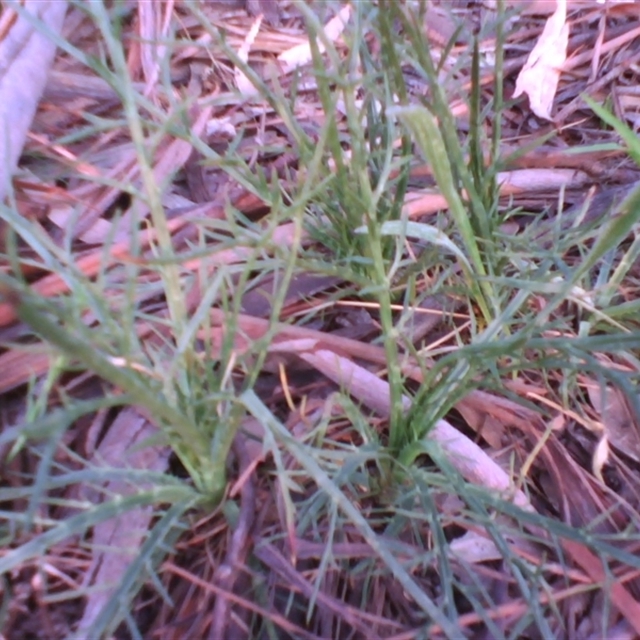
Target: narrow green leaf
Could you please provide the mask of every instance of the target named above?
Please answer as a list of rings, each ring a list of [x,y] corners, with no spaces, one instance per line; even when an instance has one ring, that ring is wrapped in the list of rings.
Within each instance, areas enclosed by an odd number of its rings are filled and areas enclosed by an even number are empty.
[[[159,487],[130,496],[119,497],[91,508],[84,512],[71,517],[59,523],[50,529],[18,547],[7,552],[0,560],[0,574],[6,573],[33,559],[44,555],[54,545],[64,541],[73,536],[83,536],[89,528],[101,522],[120,516],[137,507],[151,506],[163,503],[173,503],[192,502],[199,499],[192,488],[185,484],[181,486]]]
[[[275,417],[253,391],[249,390],[243,393],[240,399],[251,413],[293,454],[298,462],[309,474],[323,491],[335,501],[343,512],[360,531],[367,542],[387,566],[403,588],[432,620],[440,626],[446,637],[455,640],[464,634],[457,624],[446,618],[436,605],[416,583],[382,540],[378,537],[362,514],[355,506],[331,480],[318,463]]]

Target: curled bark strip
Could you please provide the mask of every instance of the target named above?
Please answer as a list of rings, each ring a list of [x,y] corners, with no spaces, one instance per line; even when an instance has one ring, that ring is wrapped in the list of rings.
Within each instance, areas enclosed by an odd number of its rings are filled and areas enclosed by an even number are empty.
[[[147,506],[132,509],[114,518],[97,523],[93,528],[92,541],[92,558],[85,574],[85,585],[101,586],[88,592],[85,608],[77,628],[78,637],[90,637],[92,629],[128,570],[130,564],[142,545],[153,518],[153,507]],[[97,467],[126,468],[162,472],[166,470],[169,457],[169,449],[161,446],[142,446],[152,437],[157,437],[157,428],[135,409],[127,408],[119,413],[92,457],[91,464]],[[133,488],[127,481],[109,480],[100,489],[87,486],[80,488],[80,500],[97,504],[103,501],[105,495],[128,497],[146,486]]]
[[[221,589],[216,598],[209,635],[209,640],[217,640],[221,638],[232,640],[240,639],[244,637],[242,630],[230,620],[230,601],[222,592],[232,593],[238,576],[238,570],[246,555],[247,549],[247,543],[255,512],[255,488],[253,479],[250,475],[244,481],[240,490],[240,512],[237,526],[231,537],[230,544],[224,562],[217,567],[214,576],[214,581]],[[251,465],[252,461],[242,438],[238,436],[234,441],[233,450],[238,460],[239,476]]]
[[[0,35],[0,201],[5,197],[39,101],[45,86],[49,69],[54,57],[56,45],[43,31],[47,29],[60,34],[68,3],[64,0],[26,0],[22,9],[16,12]],[[25,17],[26,13],[41,21],[43,27],[35,27],[33,21]],[[6,10],[13,13],[13,7]]]

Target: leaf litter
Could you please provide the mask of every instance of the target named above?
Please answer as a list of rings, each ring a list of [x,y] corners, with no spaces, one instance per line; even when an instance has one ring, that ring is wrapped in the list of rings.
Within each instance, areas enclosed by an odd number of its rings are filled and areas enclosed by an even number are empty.
[[[177,264],[186,297],[187,335],[198,341],[197,361],[221,363],[218,406],[221,420],[228,390],[251,378],[258,398],[322,464],[379,538],[376,545],[329,500],[296,453],[255,417],[243,415],[229,456],[230,481],[224,501],[208,512],[200,508],[173,515],[166,499],[100,518],[35,554],[21,554],[22,545],[102,499],[133,497],[164,475],[183,479],[187,472],[151,413],[142,406],[99,402],[130,390],[113,388],[39,339],[22,316],[20,295],[2,285],[0,309],[3,492],[4,580],[6,637],[81,637],[112,610],[115,637],[202,637],[413,637],[504,636],[585,638],[638,636],[637,341],[635,254],[627,241],[601,255],[590,289],[605,285],[608,274],[621,274],[619,290],[632,311],[623,316],[607,303],[599,325],[567,269],[583,258],[608,211],[623,209],[639,176],[624,144],[592,114],[582,95],[609,102],[616,116],[636,131],[637,5],[567,2],[562,28],[568,32],[567,58],[554,58],[541,75],[546,99],[540,112],[515,99],[504,108],[496,186],[502,208],[514,212],[498,231],[529,249],[548,246],[553,254],[532,259],[531,268],[558,266],[561,278],[531,292],[528,312],[548,319],[527,345],[497,357],[502,376],[473,377],[464,391],[443,401],[446,409],[400,457],[408,479],[395,496],[383,462],[392,397],[390,368],[397,367],[414,398],[399,396],[412,421],[425,405],[420,390],[446,377],[452,354],[468,359],[479,316],[455,282],[456,266],[428,262],[434,250],[396,221],[386,223],[422,273],[418,302],[407,297],[394,318],[405,327],[435,317],[399,343],[396,363],[379,343],[381,317],[356,269],[335,268],[316,231],[284,218],[262,187],[273,177],[286,202],[318,174],[311,155],[301,162],[303,138],[320,143],[327,119],[315,66],[319,58],[328,69],[349,55],[355,5],[263,2],[123,3],[121,34],[134,105],[145,114],[144,163],[127,114],[126,92],[104,60],[105,34],[82,5],[70,3],[61,35],[74,49],[59,49],[44,89],[34,86],[31,101],[39,106],[27,135],[13,119],[29,113],[16,108],[5,118],[25,140],[9,198],[17,214],[2,219],[20,237],[3,239],[2,275],[19,277],[91,331],[106,330],[103,347],[114,367],[153,379],[174,365],[166,346],[187,338],[172,333],[172,314],[163,285]],[[474,81],[469,63],[474,33],[489,62],[495,54],[497,14],[490,5],[429,2],[421,27],[461,135],[470,132],[469,92],[480,91],[488,101],[494,88],[494,67],[488,63]],[[439,192],[434,168],[415,154],[408,169],[401,216],[429,227],[445,246],[447,194]],[[536,41],[543,47],[550,3],[531,2],[502,25],[506,32],[504,83],[510,99]],[[71,407],[71,400],[88,403],[65,431],[48,425],[46,414]],[[402,69],[414,104],[431,99],[428,83],[407,64]],[[349,104],[336,119],[345,165],[350,161]],[[287,250],[301,253],[292,278],[273,262]],[[3,44],[21,22],[6,2],[2,12]],[[150,181],[167,219],[164,230],[151,222]],[[523,562],[544,578],[527,596],[521,584]],[[113,319],[130,295],[139,312],[128,326]],[[411,585],[446,612],[439,618],[427,616]],[[261,82],[283,101],[295,97],[289,110],[262,99]],[[471,486],[457,496],[441,477],[465,478]],[[512,277],[521,266],[506,256],[498,279]],[[494,514],[476,510],[481,495],[492,495]],[[582,350],[578,348],[590,328],[601,339]],[[308,26],[313,15],[323,34],[313,43]],[[382,45],[373,30],[365,40],[372,54]],[[135,577],[127,553],[144,558]],[[163,255],[163,233],[168,235],[174,256]],[[112,607],[116,595],[129,603],[127,612]],[[389,553],[399,560],[404,573],[390,569]],[[341,169],[335,155],[326,165],[338,176]],[[87,297],[77,309],[66,303],[72,296]],[[253,182],[239,169],[241,161],[255,172]],[[126,358],[111,352],[128,340]],[[131,273],[138,279],[135,290],[126,287]],[[564,299],[548,297],[566,286]],[[568,360],[581,374],[565,373]],[[52,255],[69,270],[57,271]]]

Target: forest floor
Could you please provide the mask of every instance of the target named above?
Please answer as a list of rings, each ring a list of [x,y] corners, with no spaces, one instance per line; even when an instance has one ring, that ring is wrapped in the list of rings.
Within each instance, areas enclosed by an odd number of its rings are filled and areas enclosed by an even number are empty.
[[[0,208],[0,534],[0,631],[7,640],[75,638],[241,639],[640,638],[640,189],[639,97],[640,17],[637,3],[558,2],[213,0],[70,2],[61,31],[26,16],[37,2],[4,3],[0,19],[0,104],[9,104],[3,81],[28,49],[10,44],[25,23],[34,37],[55,38],[57,49],[19,158]],[[15,132],[26,111],[16,105],[1,116]]]

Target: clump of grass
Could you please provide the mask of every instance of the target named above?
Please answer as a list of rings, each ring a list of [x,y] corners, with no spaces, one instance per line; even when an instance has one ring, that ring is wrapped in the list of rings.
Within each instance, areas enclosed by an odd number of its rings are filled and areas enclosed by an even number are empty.
[[[533,633],[551,638],[564,624],[563,611],[552,601],[577,543],[608,563],[639,564],[610,541],[610,521],[600,531],[577,506],[558,519],[564,496],[552,507],[538,487],[549,480],[538,456],[556,470],[565,450],[547,425],[555,415],[579,414],[582,376],[588,375],[633,394],[638,374],[603,365],[603,360],[637,362],[636,306],[616,306],[614,289],[601,274],[607,269],[616,285],[627,279],[638,252],[637,241],[619,255],[640,209],[634,192],[617,215],[594,230],[580,227],[551,249],[531,236],[512,238],[500,227],[510,212],[500,206],[497,182],[501,143],[503,12],[498,12],[493,98],[483,102],[478,44],[449,65],[445,46],[436,65],[417,11],[395,2],[358,2],[344,33],[344,48],[329,41],[311,7],[299,5],[313,53],[309,72],[323,119],[307,134],[287,86],[260,77],[244,62],[200,5],[187,2],[188,16],[255,85],[258,102],[271,105],[298,163],[284,178],[255,166],[243,152],[241,132],[222,155],[206,144],[187,119],[188,109],[216,109],[217,97],[151,103],[129,77],[122,14],[100,2],[84,7],[104,48],[104,61],[65,47],[117,90],[122,110],[99,128],[129,135],[139,169],[139,180],[121,186],[133,199],[128,222],[133,238],[122,265],[109,257],[115,239],[105,238],[102,269],[90,277],[77,266],[72,235],[56,245],[37,223],[20,216],[14,199],[0,213],[11,229],[5,255],[10,268],[0,276],[2,295],[33,338],[45,341],[57,354],[46,377],[28,392],[23,414],[0,438],[7,463],[24,452],[36,461],[25,484],[0,490],[2,500],[26,503],[23,513],[4,511],[1,575],[37,566],[43,555],[71,537],[88,542],[100,523],[150,507],[154,512],[135,558],[95,618],[94,633],[109,635],[123,622],[135,638],[145,634],[132,610],[145,582],[172,604],[168,575],[186,575],[173,561],[162,564],[194,514],[213,514],[224,531],[253,528],[251,543],[228,536],[228,549],[215,549],[215,564],[198,563],[189,575],[202,594],[226,571],[238,572],[240,548],[250,547],[248,594],[244,625],[249,635],[278,634],[288,615],[294,627],[337,637],[374,627],[381,636],[403,631],[452,638],[477,628],[499,638]],[[376,308],[369,316],[377,334],[365,354],[348,354],[363,379],[374,374],[360,363],[384,355],[384,370],[376,380],[389,396],[377,404],[323,361],[340,383],[322,397],[322,408],[306,415],[304,398],[294,408],[286,372],[289,358],[318,363],[321,352],[348,359],[334,347],[324,313],[347,295]],[[158,179],[154,157],[166,139],[181,140],[260,201],[267,212],[258,223],[226,200],[219,218],[190,220],[195,232],[178,250],[163,198],[176,175]],[[523,488],[535,505],[516,506],[508,497],[464,480],[454,460],[430,438],[443,419],[474,422],[463,401],[489,391],[509,401],[503,440],[516,428],[507,463],[515,490]],[[168,445],[179,464],[177,473],[100,466],[73,451],[66,439],[82,419],[116,412],[131,406],[159,428],[156,436],[135,446]],[[291,282],[309,273],[340,276],[339,291],[300,316],[324,328],[325,341],[310,333],[281,340],[281,320]],[[466,325],[449,319],[450,336],[443,344],[420,349],[405,331],[426,294],[459,301]],[[406,220],[405,200],[416,162],[426,163],[449,209],[434,222]],[[276,284],[269,300],[267,330],[256,337],[243,322],[243,295],[270,275]],[[59,276],[69,293],[45,299],[22,274],[28,264]],[[128,489],[95,505],[73,498],[72,488],[88,484],[108,495],[107,481],[117,477]],[[65,377],[79,373],[98,378],[104,386],[88,400],[66,392]],[[263,455],[269,460],[257,480],[267,496],[265,508],[239,495]],[[469,133],[462,137],[449,105],[450,85],[469,102]],[[501,569],[516,615],[504,614],[501,592],[485,577],[485,559]],[[185,43],[174,36],[159,67],[164,96],[172,96],[171,61]],[[409,71],[424,79],[424,100],[410,95],[405,78]],[[136,238],[144,218],[155,232],[147,249]],[[465,547],[466,540],[487,542],[486,557],[478,558]],[[295,569],[298,551],[314,572],[312,579]],[[468,95],[458,86],[465,61],[470,70]],[[218,590],[215,607],[227,616],[226,594]],[[586,477],[569,465],[574,491]],[[295,587],[272,588],[267,572]],[[260,452],[242,466],[253,437]],[[517,382],[545,393],[519,395]],[[567,301],[579,308],[577,332]],[[225,321],[215,323],[211,308],[221,310]],[[84,587],[66,597],[91,597]],[[599,284],[594,299],[580,295]],[[239,485],[228,486],[231,468]],[[369,39],[381,44],[374,57]]]

